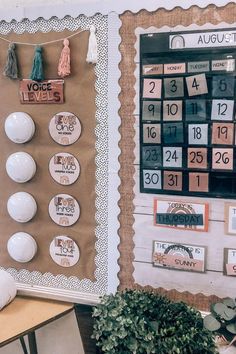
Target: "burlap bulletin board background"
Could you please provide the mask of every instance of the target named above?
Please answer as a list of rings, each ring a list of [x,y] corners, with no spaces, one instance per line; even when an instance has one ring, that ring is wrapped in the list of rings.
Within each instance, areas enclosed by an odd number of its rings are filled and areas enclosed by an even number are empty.
[[[30,271],[49,272],[54,275],[61,274],[68,276],[75,276],[81,279],[87,278],[94,282],[95,261],[95,182],[95,136],[94,132],[95,124],[95,79],[94,66],[86,63],[86,58],[88,43],[89,31],[83,31],[70,39],[71,57],[71,69],[72,75],[65,79],[64,90],[65,104],[47,104],[25,105],[20,104],[19,95],[19,82],[11,80],[0,74],[0,140],[1,144],[0,163],[0,179],[1,183],[0,194],[0,265],[5,268],[26,269]],[[77,142],[69,146],[61,146],[54,142],[48,132],[49,121],[57,112],[73,112],[80,120],[82,127],[81,136]],[[57,152],[70,152],[79,160],[81,171],[79,179],[72,186],[62,186],[56,183],[49,174],[48,165],[50,158]],[[79,220],[72,227],[59,227],[50,218],[48,212],[48,204],[52,197],[60,193],[70,194],[78,200],[81,212]],[[4,130],[4,122],[9,113],[20,111],[28,113],[34,121],[36,126],[36,132],[32,140],[25,144],[15,144],[6,137]],[[15,183],[7,175],[5,168],[6,159],[12,152],[25,151],[32,155],[37,165],[37,171],[32,180],[24,184]],[[57,235],[66,235],[72,238],[78,244],[80,251],[80,260],[74,267],[64,268],[55,264],[49,255],[49,246],[52,240]],[[35,239],[38,245],[38,251],[36,257],[30,262],[23,265],[12,260],[7,252],[7,240],[14,232],[23,231],[30,233]],[[7,212],[6,203],[10,195],[19,191],[26,191],[33,195],[37,203],[38,209],[36,216],[28,223],[20,224],[11,219]],[[62,47],[62,42],[44,46],[45,79],[58,79],[57,67]],[[38,32],[34,34],[25,33],[20,35],[12,33],[5,37],[13,41],[33,43],[41,43],[65,37],[73,32],[65,30],[61,32],[54,32],[44,33]],[[29,78],[34,52],[34,46],[17,45],[21,78]],[[0,70],[3,71],[8,44],[0,39]]]
[[[231,3],[226,6],[221,8],[211,5],[204,9],[193,6],[187,11],[177,7],[171,11],[167,11],[163,9],[150,13],[144,10],[134,14],[128,11],[120,16],[122,23],[120,31],[121,39],[120,50],[122,55],[122,59],[120,63],[121,76],[120,80],[121,92],[119,97],[121,104],[120,112],[121,122],[120,132],[122,137],[120,143],[121,152],[120,159],[121,168],[120,171],[121,182],[120,191],[121,197],[119,205],[121,209],[120,218],[121,227],[119,232],[121,240],[119,248],[121,254],[119,263],[120,267],[119,280],[120,278],[120,290],[129,287],[141,288],[139,285],[134,283],[134,279],[132,275],[134,270],[133,265],[134,256],[133,254],[134,244],[133,240],[134,232],[132,227],[134,220],[133,214],[134,210],[133,200],[134,196],[133,190],[134,184],[134,150],[135,146],[134,139],[135,132],[134,127],[135,120],[134,113],[135,107],[134,103],[135,91],[135,76],[134,71],[136,67],[134,60],[136,54],[135,49],[135,44],[136,40],[135,31],[136,27],[148,28],[152,26],[159,28],[165,25],[172,27],[179,25],[188,26],[194,23],[200,25],[208,23],[217,24],[221,22],[231,23],[235,22],[236,14],[236,4]],[[174,290],[168,292],[161,288],[151,290],[164,294],[175,300],[182,300],[203,310],[209,309],[209,304],[217,300],[217,296],[205,296],[201,294],[193,295],[187,292],[180,293]]]

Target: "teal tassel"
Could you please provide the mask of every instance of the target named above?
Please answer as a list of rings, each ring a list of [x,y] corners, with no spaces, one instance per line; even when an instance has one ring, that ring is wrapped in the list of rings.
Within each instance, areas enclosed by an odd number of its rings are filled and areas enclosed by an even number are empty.
[[[12,79],[17,79],[18,77],[18,66],[17,59],[15,51],[16,47],[15,43],[10,43],[9,46],[8,51],[7,58],[3,74],[7,77],[8,77]]]
[[[32,69],[30,77],[31,80],[38,81],[42,81],[44,80],[43,65],[42,52],[42,48],[41,46],[37,46],[35,50],[35,54],[34,56]]]

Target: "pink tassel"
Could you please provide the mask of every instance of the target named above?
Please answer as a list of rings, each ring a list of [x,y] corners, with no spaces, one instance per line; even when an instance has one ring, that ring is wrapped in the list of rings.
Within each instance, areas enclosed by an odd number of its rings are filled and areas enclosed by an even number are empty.
[[[69,40],[65,38],[63,42],[64,46],[62,50],[58,66],[58,75],[63,78],[66,76],[70,75],[70,55]]]

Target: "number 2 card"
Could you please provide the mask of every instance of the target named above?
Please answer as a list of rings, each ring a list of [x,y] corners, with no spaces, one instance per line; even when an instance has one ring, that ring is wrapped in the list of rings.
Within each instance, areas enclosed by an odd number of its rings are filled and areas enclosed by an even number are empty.
[[[162,84],[162,80],[160,79],[144,79],[143,82],[143,98],[154,98],[159,99],[161,98]]]

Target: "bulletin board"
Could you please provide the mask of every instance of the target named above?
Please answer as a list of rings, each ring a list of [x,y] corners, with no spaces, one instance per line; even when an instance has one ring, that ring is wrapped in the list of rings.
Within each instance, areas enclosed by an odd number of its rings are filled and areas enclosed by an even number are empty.
[[[20,80],[12,80],[1,75],[1,113],[0,133],[1,145],[1,162],[2,166],[0,178],[4,182],[1,189],[0,226],[1,231],[0,250],[0,268],[9,271],[16,280],[19,292],[24,295],[39,296],[79,302],[96,303],[101,295],[117,287],[116,276],[110,284],[108,270],[108,245],[109,241],[107,224],[108,196],[109,185],[108,158],[109,141],[107,93],[108,83],[107,79],[108,63],[108,18],[99,14],[92,17],[80,16],[75,18],[67,16],[62,19],[54,18],[47,20],[40,18],[34,21],[25,19],[20,22],[1,22],[0,27],[1,45],[0,62],[5,63],[8,44],[5,40],[17,43],[17,51],[20,79],[28,79],[31,71],[35,44],[48,43],[42,47],[46,80],[59,79],[57,71],[58,63],[64,39],[70,37],[71,75],[63,79],[64,83],[64,103],[21,104],[20,99]],[[67,146],[60,145],[50,136],[49,125],[52,117],[63,115],[63,112],[70,112],[79,119],[81,126],[81,134],[78,140]],[[13,112],[24,112],[30,115],[36,125],[36,131],[32,139],[24,144],[14,144],[6,135],[4,129],[5,118]],[[71,153],[79,162],[80,170],[79,179],[70,185],[62,185],[56,182],[49,173],[49,161],[56,154]],[[79,205],[80,211],[79,219],[70,226],[56,224],[49,215],[49,203],[56,196],[63,193],[73,196]],[[35,175],[28,183],[15,183],[8,175],[5,168],[7,158],[13,153],[19,151],[26,152],[34,158],[37,167]],[[21,191],[31,193],[37,204],[37,213],[30,222],[20,223],[12,219],[7,211],[7,200],[13,194]],[[23,264],[12,259],[7,250],[7,244],[11,235],[20,231],[28,233],[34,237],[38,247],[36,255],[31,261]],[[50,255],[50,245],[57,234],[70,237],[79,248],[79,261],[70,267],[58,265]],[[96,64],[86,62],[91,25],[95,27],[98,53],[98,59]]]
[[[235,279],[231,276],[226,276],[224,264],[228,262],[233,253],[235,238],[225,231],[226,218],[223,211],[227,202],[234,203],[224,198],[233,198],[233,188],[223,196],[223,190],[188,191],[188,181],[184,179],[185,190],[180,192],[161,188],[149,188],[143,184],[144,179],[142,171],[151,170],[154,174],[158,170],[179,171],[179,168],[142,166],[142,160],[146,156],[142,152],[142,148],[153,144],[142,140],[147,138],[141,125],[150,124],[165,124],[164,120],[142,120],[142,116],[153,112],[151,106],[151,112],[142,105],[147,101],[159,101],[161,99],[143,98],[143,79],[171,78],[170,74],[164,74],[148,75],[148,65],[154,64],[154,56],[150,52],[140,57],[140,40],[143,36],[150,41],[167,33],[172,35],[194,31],[212,31],[227,28],[234,28],[233,21],[236,9],[234,3],[219,8],[213,5],[201,9],[196,6],[186,10],[176,8],[170,11],[162,9],[152,12],[141,11],[136,14],[127,12],[122,15],[121,41],[122,59],[121,63],[122,75],[120,80],[122,90],[120,98],[124,108],[121,112],[122,122],[122,155],[120,159],[123,163],[120,174],[123,182],[121,189],[121,217],[122,223],[120,232],[121,238],[121,269],[120,273],[121,287],[125,287],[125,283],[138,288],[153,290],[159,293],[166,294],[174,300],[183,300],[201,309],[208,309],[210,303],[216,301],[217,297],[233,296]],[[199,254],[205,254],[200,262],[203,272],[189,272],[181,270],[165,269],[156,266],[153,256],[155,249],[160,248],[173,250],[176,244],[184,246],[182,250],[187,252],[191,250]],[[157,216],[163,216],[165,204],[178,204],[184,207],[196,208],[198,203],[210,213],[200,212],[207,222],[208,226],[199,232],[196,225],[186,228],[182,225],[178,228],[169,228],[164,224],[157,226]],[[157,65],[164,64],[163,57],[167,59],[167,65],[172,60],[164,48],[163,41],[158,41]],[[211,109],[209,105],[206,110],[211,126]],[[229,173],[224,169],[220,171],[211,171],[215,176],[219,173]],[[140,65],[142,60],[147,69],[145,75]],[[208,168],[211,169],[212,157],[208,156]],[[128,105],[128,91],[133,103]],[[186,54],[178,57],[178,63],[185,62],[181,60]],[[182,173],[187,173],[187,160]],[[184,76],[195,76],[187,71]],[[182,53],[181,48],[177,48],[178,54]],[[184,94],[189,92],[185,85]],[[163,100],[172,100],[172,96]],[[175,74],[175,78],[183,75]],[[156,211],[159,206],[160,215]],[[157,183],[156,175],[153,181]],[[232,72],[228,76],[235,76]],[[184,103],[183,114],[186,107]],[[202,169],[196,170],[202,173]],[[179,25],[180,18],[182,26]]]

